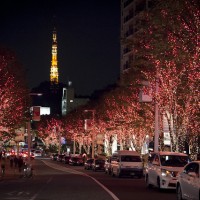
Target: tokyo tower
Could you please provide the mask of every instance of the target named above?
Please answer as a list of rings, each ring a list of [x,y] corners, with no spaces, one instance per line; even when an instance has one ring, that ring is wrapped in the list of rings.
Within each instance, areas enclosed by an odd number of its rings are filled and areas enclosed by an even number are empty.
[[[58,68],[57,53],[57,39],[56,28],[54,28],[53,32],[53,36],[52,51],[52,58],[51,62],[50,75],[50,83],[53,85],[58,84],[58,80],[59,76],[58,72]]]

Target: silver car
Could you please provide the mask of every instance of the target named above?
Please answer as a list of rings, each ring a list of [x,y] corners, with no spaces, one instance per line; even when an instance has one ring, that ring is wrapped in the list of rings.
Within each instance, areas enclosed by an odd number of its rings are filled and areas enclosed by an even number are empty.
[[[200,161],[192,161],[184,167],[183,171],[181,171],[178,177],[178,180],[176,188],[177,198],[179,200],[185,199],[188,200],[199,200],[200,198]]]

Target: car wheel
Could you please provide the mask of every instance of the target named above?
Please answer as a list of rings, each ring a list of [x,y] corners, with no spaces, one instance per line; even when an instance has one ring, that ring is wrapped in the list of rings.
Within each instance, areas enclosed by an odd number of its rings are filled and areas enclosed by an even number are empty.
[[[176,191],[177,195],[177,200],[183,200],[182,195],[182,191],[180,185],[178,183]]]
[[[152,188],[152,186],[149,182],[149,179],[148,174],[146,174],[145,179],[146,187],[150,189]]]
[[[138,175],[138,177],[140,180],[143,176],[143,174],[139,174],[141,175]]]
[[[157,181],[157,186],[160,191],[161,191],[160,178],[158,176]]]
[[[199,200],[200,198],[200,189],[199,191]]]
[[[115,176],[112,168],[111,172],[111,176],[114,177]]]
[[[121,174],[119,170],[118,169],[117,176],[119,178],[121,178]]]

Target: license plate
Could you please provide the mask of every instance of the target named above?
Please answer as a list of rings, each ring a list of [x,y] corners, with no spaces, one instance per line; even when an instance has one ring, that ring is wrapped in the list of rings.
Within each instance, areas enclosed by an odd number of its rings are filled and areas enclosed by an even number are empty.
[[[131,173],[129,174],[131,175],[135,175],[135,173],[133,172]]]

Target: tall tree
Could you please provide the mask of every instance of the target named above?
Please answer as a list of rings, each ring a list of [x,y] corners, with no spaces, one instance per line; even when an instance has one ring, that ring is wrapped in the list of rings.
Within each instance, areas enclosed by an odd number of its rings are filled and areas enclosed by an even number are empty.
[[[156,79],[159,79],[159,93],[157,94],[153,92],[153,97],[159,104],[160,113],[167,117],[170,131],[172,146],[173,150],[179,150],[180,146],[178,143],[180,137],[185,138],[189,136],[191,143],[193,136],[198,136],[199,126],[199,115],[197,112],[199,109],[198,101],[199,97],[199,72],[200,25],[200,0],[179,0],[175,1],[171,0],[167,1],[157,0],[154,8],[148,12],[144,12],[139,15],[138,18],[142,23],[139,24],[138,31],[135,35],[135,39],[130,43],[134,44],[135,62],[135,67],[140,69],[144,76],[150,83],[152,87],[152,91],[155,91],[155,85]],[[159,121],[163,121],[162,115]]]
[[[24,74],[22,68],[22,67],[17,60],[14,54],[14,53],[9,50],[2,48],[0,50],[0,102],[1,100],[0,107],[0,136],[7,135],[13,136],[12,135],[13,131],[15,128],[19,128],[23,123],[24,126],[25,120],[25,114],[27,110],[28,98],[28,90],[26,86],[25,79],[23,76]]]

